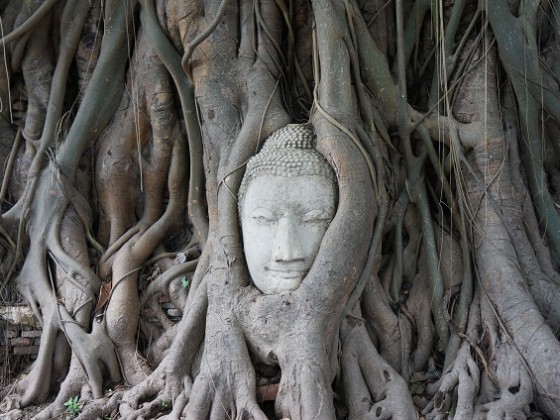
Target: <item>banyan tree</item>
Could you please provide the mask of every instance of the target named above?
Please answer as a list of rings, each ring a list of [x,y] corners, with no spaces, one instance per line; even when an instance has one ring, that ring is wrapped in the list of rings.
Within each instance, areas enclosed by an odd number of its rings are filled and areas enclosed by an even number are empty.
[[[5,418],[165,418],[416,419],[552,419],[560,417],[560,84],[560,4],[554,0],[1,0],[0,163],[2,168],[0,234],[0,291],[3,302],[28,304],[43,327],[37,359],[2,393]],[[161,307],[166,299],[183,315],[172,323]],[[274,408],[262,402],[265,383]]]

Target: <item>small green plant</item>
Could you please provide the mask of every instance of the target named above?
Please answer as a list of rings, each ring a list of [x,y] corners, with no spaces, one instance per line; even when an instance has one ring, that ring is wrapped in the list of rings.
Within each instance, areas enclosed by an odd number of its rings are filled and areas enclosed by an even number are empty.
[[[79,396],[73,396],[75,397],[71,397],[63,404],[66,408],[66,412],[68,413],[67,418],[71,419],[72,418],[76,417],[80,412],[81,411],[81,407],[79,403]]]
[[[160,403],[160,408],[162,411],[166,411],[166,410],[170,409],[170,402],[166,400],[161,400]]]
[[[187,280],[186,276],[183,276],[181,279],[181,284],[184,289],[187,289],[189,287],[189,283],[190,283],[188,279]]]

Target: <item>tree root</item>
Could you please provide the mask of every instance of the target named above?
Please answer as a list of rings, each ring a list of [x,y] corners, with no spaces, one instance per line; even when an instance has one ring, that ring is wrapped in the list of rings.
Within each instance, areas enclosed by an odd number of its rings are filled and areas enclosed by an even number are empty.
[[[266,420],[267,418],[257,404],[255,392],[256,386],[255,372],[247,351],[241,355],[236,352],[236,356],[224,360],[220,354],[216,355],[211,353],[212,346],[207,342],[202,361],[200,374],[196,377],[185,412],[186,418],[202,420],[209,419],[244,418],[249,417],[258,420]],[[236,351],[239,345],[245,346],[244,341],[234,344]],[[220,342],[230,341],[230,337],[219,338]],[[214,351],[221,353],[220,347],[214,347]]]
[[[378,339],[380,348],[379,351],[384,359],[395,369],[399,371],[403,368],[403,351],[402,344],[404,340],[402,336],[402,331],[399,327],[399,317],[391,309],[387,295],[380,282],[378,276],[372,276],[371,280],[366,286],[362,295],[361,308],[370,335]]]
[[[442,420],[448,418],[451,408],[451,399],[454,399],[454,393],[457,392],[457,402],[454,411],[454,419],[463,420],[469,420],[473,418],[475,401],[477,397],[480,386],[480,374],[478,365],[471,355],[471,346],[466,342],[464,342],[458,353],[456,360],[442,378],[440,387],[434,398],[434,409],[427,417],[427,419]]]
[[[418,275],[414,276],[412,288],[410,291],[410,295],[406,303],[406,310],[413,316],[417,334],[417,340],[414,346],[415,348],[412,354],[411,361],[411,373],[419,371],[425,367],[431,354],[433,345],[434,327],[430,312],[424,303],[430,299],[430,291],[427,282],[427,273],[424,265],[418,263],[419,269]]]
[[[34,310],[38,318],[43,320],[43,330],[42,341],[38,357],[29,375],[19,383],[19,389],[24,391],[22,398],[22,405],[45,400],[50,390],[53,361],[66,343],[59,339],[59,332],[63,333],[74,354],[84,371],[94,397],[101,397],[102,375],[99,362],[103,362],[108,368],[114,380],[120,376],[116,357],[111,343],[105,333],[95,323],[90,334],[83,330],[88,326],[89,316],[99,285],[98,279],[90,269],[68,254],[61,243],[60,234],[65,233],[65,240],[74,240],[75,234],[83,231],[74,227],[80,226],[78,221],[64,222],[65,215],[69,214],[69,202],[78,196],[75,191],[67,188],[68,184],[52,164],[44,172],[40,180],[37,195],[42,204],[41,209],[33,209],[34,223],[30,231],[31,241],[30,248],[18,280],[20,289]],[[53,279],[52,274],[46,269],[55,261],[60,279]],[[59,303],[55,292],[58,288],[67,307]],[[87,255],[76,256],[77,259],[87,261]],[[66,368],[56,363],[56,368],[64,372]],[[79,208],[79,199],[74,204],[75,209]],[[81,246],[74,250],[79,253]],[[67,312],[72,311],[76,318]],[[77,210],[78,216],[83,212]]]
[[[221,296],[221,288],[216,287],[224,274],[228,280],[233,270],[217,270],[218,275],[210,280],[217,282],[208,284],[209,304],[206,319],[207,323],[205,333],[204,349],[200,366],[200,372],[196,376],[184,412],[187,418],[195,420],[235,418],[244,418],[248,417],[258,420],[266,420],[266,417],[259,407],[256,401],[256,381],[255,370],[252,363],[242,330],[230,307],[224,303],[228,300]],[[229,352],[228,358],[223,358],[223,351],[226,347]]]
[[[118,410],[118,406],[122,398],[123,392],[121,391],[117,391],[112,393],[108,400],[106,398],[102,398],[91,401],[85,406],[77,417],[75,417],[75,420],[96,420],[108,418],[114,418]]]
[[[519,358],[515,349],[510,345],[506,344],[497,349],[495,356],[497,362],[494,369],[499,388],[494,391],[494,395],[500,396],[487,403],[477,406],[473,418],[504,418],[525,419],[531,411],[529,405],[533,400],[533,393],[534,391],[532,381],[528,371]]]
[[[26,119],[25,127],[23,131],[24,138],[30,141],[40,139],[45,121],[47,104],[49,100],[50,90],[53,75],[52,52],[49,46],[49,40],[52,18],[47,15],[38,23],[35,29],[37,36],[30,37],[25,47],[27,51],[21,63],[23,73],[27,87],[28,99],[28,108]]]
[[[70,365],[69,372],[56,396],[55,400],[37,415],[34,418],[34,420],[47,420],[55,418],[62,415],[65,410],[64,404],[68,399],[79,395],[80,402],[92,400],[91,390],[87,384],[87,379],[81,366],[77,358],[73,355]]]
[[[192,385],[192,381],[189,375],[176,371],[170,362],[170,358],[167,358],[143,381],[129,390],[124,394],[122,403],[119,410],[123,417],[133,419],[138,417],[147,415],[148,412],[153,414],[156,407],[164,408],[165,402],[174,401],[181,393],[189,393]],[[147,400],[153,398],[143,406],[140,403]]]
[[[199,348],[204,333],[205,319],[207,308],[206,284],[203,282],[197,291],[193,304],[184,314],[179,324],[172,344],[165,357],[157,367],[148,377],[125,393],[119,410],[123,416],[127,416],[132,419],[136,416],[145,415],[144,407],[139,406],[144,401],[149,401],[146,408],[152,409],[157,406],[161,408],[170,401],[174,401],[178,396],[184,395],[178,403],[185,402],[190,393],[192,385],[191,373],[193,369],[193,361]],[[174,411],[179,409],[174,406]]]
[[[315,351],[306,351],[303,357],[290,352],[289,357],[284,356],[283,364],[281,360],[282,374],[275,405],[275,410],[280,416],[294,420],[315,419],[335,419],[335,414],[333,406],[333,395],[330,383],[330,378],[324,367],[329,364],[320,358],[320,353]]]
[[[349,409],[349,419],[397,419],[410,420],[418,418],[417,414],[411,399],[407,384],[397,371],[390,366],[379,354],[371,341],[363,324],[351,325],[351,321],[345,320],[341,329],[341,333],[343,337],[341,362],[342,382],[346,402]]]

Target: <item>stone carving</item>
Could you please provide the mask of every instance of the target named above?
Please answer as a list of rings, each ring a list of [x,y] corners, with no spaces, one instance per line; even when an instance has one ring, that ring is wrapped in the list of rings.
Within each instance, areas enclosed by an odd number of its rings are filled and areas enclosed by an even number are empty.
[[[334,172],[324,158],[315,148],[315,135],[311,127],[305,124],[290,124],[276,131],[266,140],[260,152],[249,160],[239,194],[239,209],[246,261],[254,284],[264,295],[292,291],[298,288],[312,265],[320,247],[323,236],[336,211],[338,189]]]

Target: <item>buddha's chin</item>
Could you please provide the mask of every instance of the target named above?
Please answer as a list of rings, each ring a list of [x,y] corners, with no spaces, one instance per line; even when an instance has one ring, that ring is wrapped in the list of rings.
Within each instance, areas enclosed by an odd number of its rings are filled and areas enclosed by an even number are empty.
[[[292,274],[286,275],[284,276],[276,273],[274,274],[269,273],[265,282],[265,284],[259,285],[257,283],[257,287],[265,294],[275,294],[284,293],[296,290],[301,284],[304,276],[303,274],[296,276]]]

